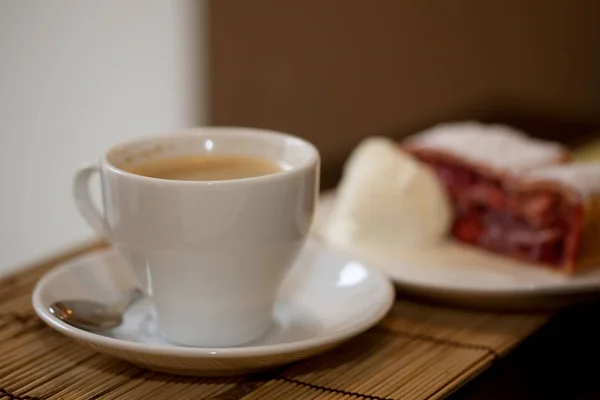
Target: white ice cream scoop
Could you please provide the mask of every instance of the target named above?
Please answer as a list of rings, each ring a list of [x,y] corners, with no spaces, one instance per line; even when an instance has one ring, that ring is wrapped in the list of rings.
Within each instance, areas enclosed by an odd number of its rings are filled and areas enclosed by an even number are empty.
[[[408,247],[425,246],[437,243],[447,235],[451,219],[451,210],[446,193],[432,170],[414,157],[404,151],[392,140],[382,137],[369,137],[361,142],[354,150],[346,162],[333,209],[320,233],[326,241],[339,246],[351,246],[357,244],[376,244],[382,246]]]

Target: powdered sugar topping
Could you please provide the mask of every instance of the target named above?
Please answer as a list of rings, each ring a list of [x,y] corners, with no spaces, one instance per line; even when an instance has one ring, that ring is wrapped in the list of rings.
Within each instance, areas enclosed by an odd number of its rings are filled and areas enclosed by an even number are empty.
[[[600,163],[596,162],[576,162],[572,163],[545,167],[529,171],[525,176],[525,180],[531,182],[549,182],[556,183],[576,191],[585,198],[594,195],[600,194]]]
[[[438,150],[454,155],[465,161],[480,165],[484,165],[500,172],[516,173],[535,167],[561,162],[568,154],[566,147],[559,143],[533,138],[520,131],[505,125],[497,124],[485,124],[474,121],[440,124],[407,138],[404,143],[412,148]]]

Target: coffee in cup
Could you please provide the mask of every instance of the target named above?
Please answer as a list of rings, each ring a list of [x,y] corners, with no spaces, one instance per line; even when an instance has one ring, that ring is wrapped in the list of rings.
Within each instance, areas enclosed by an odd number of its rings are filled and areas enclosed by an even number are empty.
[[[208,181],[238,179],[274,174],[290,167],[280,165],[280,162],[276,162],[266,159],[257,157],[217,155],[212,156],[194,155],[167,157],[144,161],[124,168],[125,171],[135,174],[154,178],[175,180]]]

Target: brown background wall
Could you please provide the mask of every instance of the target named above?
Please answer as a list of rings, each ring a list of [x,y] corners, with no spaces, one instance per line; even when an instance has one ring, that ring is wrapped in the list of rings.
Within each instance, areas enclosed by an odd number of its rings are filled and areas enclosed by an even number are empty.
[[[286,131],[312,140],[321,150],[324,161],[324,186],[330,186],[337,178],[339,167],[353,147],[365,136],[375,134],[399,137],[441,121],[475,118],[485,121],[502,121],[528,130],[531,134],[571,142],[595,130],[600,120],[600,1],[568,0],[422,0],[211,0],[209,4],[209,95],[211,106],[208,119],[211,124],[256,126]]]

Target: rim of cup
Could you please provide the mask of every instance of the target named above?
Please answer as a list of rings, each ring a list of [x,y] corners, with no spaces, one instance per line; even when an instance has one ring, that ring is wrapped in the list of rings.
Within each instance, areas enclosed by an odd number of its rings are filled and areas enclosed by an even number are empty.
[[[294,135],[274,130],[240,126],[200,126],[172,132],[159,133],[132,139],[122,142],[108,149],[101,158],[100,164],[112,172],[125,177],[169,185],[228,185],[244,183],[257,183],[290,178],[296,175],[300,175],[309,170],[320,165],[320,155],[318,150],[311,142]],[[135,145],[168,139],[173,139],[197,136],[222,135],[240,136],[246,134],[280,140],[282,139],[306,147],[310,154],[307,160],[299,165],[270,174],[250,177],[222,180],[195,181],[158,178],[135,174],[117,166],[110,161],[111,154]]]

